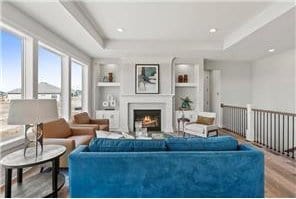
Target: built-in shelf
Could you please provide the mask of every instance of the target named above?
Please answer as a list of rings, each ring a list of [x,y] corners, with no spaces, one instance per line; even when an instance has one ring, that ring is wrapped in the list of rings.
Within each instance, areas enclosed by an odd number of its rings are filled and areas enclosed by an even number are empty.
[[[120,111],[117,109],[113,109],[115,110],[110,109],[104,110],[106,109],[98,109],[95,111],[100,112],[105,112],[103,111],[108,112]]]
[[[118,82],[99,82],[98,81],[97,86],[102,87],[120,87],[120,83]]]
[[[196,87],[196,83],[176,83],[176,85],[174,86],[179,87]]]

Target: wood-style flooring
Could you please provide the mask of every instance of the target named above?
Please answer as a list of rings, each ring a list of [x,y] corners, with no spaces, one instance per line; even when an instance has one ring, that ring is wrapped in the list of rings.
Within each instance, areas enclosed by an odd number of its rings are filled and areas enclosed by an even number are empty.
[[[265,197],[276,198],[280,197],[283,198],[296,198],[296,160],[285,157],[268,150],[260,147],[261,146],[255,146],[259,149],[263,151],[265,155]],[[58,197],[65,198],[69,197],[68,186],[68,178],[66,183],[62,189],[59,192]],[[33,175],[37,172],[39,172],[39,168],[35,168],[27,172],[24,176],[24,178]],[[239,141],[239,142],[252,144],[235,135]],[[232,134],[224,130],[220,130],[218,134]],[[0,189],[3,195],[4,187],[3,189],[3,185]]]
[[[242,137],[233,134],[223,129],[219,131],[219,134],[229,134],[235,136],[241,143],[245,143],[252,144],[260,150],[264,151],[265,159],[265,197],[269,197],[272,198],[276,197],[285,198],[296,198],[296,160],[278,154],[272,151],[260,146],[256,144],[245,141]]]

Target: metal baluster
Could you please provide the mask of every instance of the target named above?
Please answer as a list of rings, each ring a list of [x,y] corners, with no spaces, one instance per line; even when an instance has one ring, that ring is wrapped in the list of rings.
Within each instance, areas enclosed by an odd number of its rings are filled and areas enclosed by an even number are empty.
[[[290,128],[290,124],[289,119],[290,121],[290,117],[291,116],[287,115],[287,145],[286,149],[288,150],[286,153],[287,156],[290,156],[289,147],[289,134],[290,130],[289,132]]]
[[[245,138],[245,110],[244,108],[242,112],[243,120],[243,135]]]
[[[260,127],[259,138],[260,136],[259,140],[259,144],[262,144],[262,112],[261,111],[259,112],[260,116],[260,120],[259,125],[260,123]]]
[[[257,139],[257,143],[259,143],[259,113],[260,112],[256,111],[256,125]]]
[[[292,131],[292,158],[296,157],[294,156],[295,152],[294,147],[294,140],[295,128],[294,124],[295,120],[295,116],[293,116]]]
[[[237,110],[238,109],[234,108],[234,114],[235,112],[234,117],[235,131],[236,135],[237,133],[237,126],[238,122],[237,121]]]
[[[282,154],[286,153],[284,151],[284,140],[285,142],[284,137],[285,124],[284,117],[284,113],[282,116],[283,125],[282,138],[282,145],[283,143],[282,150]]]
[[[274,148],[272,149],[276,150],[276,139],[277,141],[276,136],[276,112],[274,115]]]
[[[246,131],[248,123],[247,120],[247,110],[245,108],[245,138],[246,136]]]
[[[268,137],[269,133],[269,114],[267,111],[267,115],[266,113],[267,117],[266,120],[267,118],[267,122],[266,131],[267,129],[266,134],[266,147],[269,148],[269,135]]]
[[[263,112],[263,129],[262,134],[263,142],[263,146],[265,146],[265,112]]]
[[[257,122],[256,124],[257,118],[257,112],[255,111],[253,111],[254,117],[254,132],[255,136],[254,134],[255,138],[255,142],[257,143],[257,134],[258,136],[257,131]]]
[[[243,109],[240,109],[240,128],[241,136],[243,136],[243,117],[242,112],[243,114]]]
[[[277,151],[280,152],[280,114],[278,114],[278,142]]]
[[[273,123],[272,118],[273,113],[271,113],[270,116],[270,147],[268,148],[272,149],[273,147],[273,141],[272,143],[273,139],[272,141],[273,136],[272,132],[273,134],[272,129],[272,121]]]
[[[233,133],[233,108],[231,108],[231,130]]]

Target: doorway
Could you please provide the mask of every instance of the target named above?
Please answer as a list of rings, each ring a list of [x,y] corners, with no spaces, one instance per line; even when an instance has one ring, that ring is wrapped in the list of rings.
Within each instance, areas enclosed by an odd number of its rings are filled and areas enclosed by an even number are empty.
[[[221,71],[219,70],[209,70],[204,72],[205,76],[204,78],[205,82],[205,86],[204,90],[205,92],[204,103],[205,105],[204,110],[208,112],[215,112],[216,114],[217,124],[221,127],[222,116],[221,105]]]

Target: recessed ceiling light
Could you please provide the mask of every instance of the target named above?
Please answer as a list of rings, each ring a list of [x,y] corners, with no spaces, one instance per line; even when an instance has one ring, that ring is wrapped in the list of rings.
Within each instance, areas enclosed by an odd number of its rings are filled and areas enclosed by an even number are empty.
[[[119,32],[123,32],[125,30],[122,28],[117,28],[118,33]]]
[[[270,52],[274,52],[276,50],[272,48],[272,49],[267,50]]]
[[[218,30],[216,28],[212,28],[208,31],[211,33],[214,33]]]

